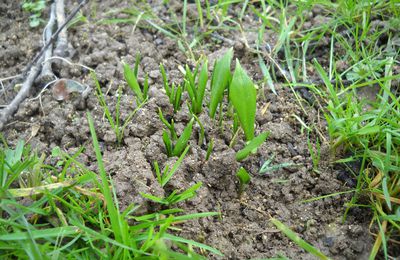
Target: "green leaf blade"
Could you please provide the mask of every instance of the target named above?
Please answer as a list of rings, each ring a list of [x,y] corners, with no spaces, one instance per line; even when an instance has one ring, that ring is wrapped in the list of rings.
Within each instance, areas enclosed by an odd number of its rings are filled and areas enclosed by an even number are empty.
[[[242,167],[241,167],[237,173],[236,175],[239,179],[240,183],[243,185],[249,184],[251,179],[251,178],[248,172]]]
[[[265,142],[265,141],[269,135],[269,132],[264,132],[256,137],[248,144],[241,150],[236,153],[236,160],[239,161],[243,160],[244,159],[254,150],[258,148],[261,144]]]
[[[208,64],[207,60],[206,60],[203,65],[202,69],[200,72],[198,83],[197,95],[196,99],[197,99],[196,105],[194,111],[195,114],[200,114],[202,110],[202,105],[204,97],[206,87],[208,79]]]
[[[194,118],[192,118],[189,123],[185,128],[183,132],[179,138],[178,139],[173,150],[172,154],[175,156],[179,156],[181,155],[183,150],[187,147],[187,144],[191,136],[192,132],[193,122],[194,124]]]
[[[230,78],[230,66],[233,55],[233,50],[231,47],[226,54],[222,58],[215,62],[215,64],[212,75],[211,88],[211,97],[209,110],[209,114],[211,118],[215,118],[215,116],[218,105],[222,101],[224,92],[229,82]]]
[[[284,224],[278,220],[274,218],[271,218],[270,221],[282,232],[290,239],[295,243],[306,251],[312,254],[320,259],[326,260],[330,259],[326,256],[316,248],[307,242],[302,239],[294,232],[290,229]]]
[[[230,99],[233,105],[236,110],[239,117],[240,122],[245,134],[247,140],[249,141],[254,138],[254,126],[256,110],[256,102],[257,92],[255,87],[252,81],[247,74],[242,68],[238,60],[236,60],[236,68],[230,86]]]
[[[136,77],[135,74],[134,70],[133,72],[132,70],[128,64],[124,63],[124,75],[126,82],[127,80],[128,85],[138,98],[139,102],[142,102],[144,98],[143,99],[143,94]]]

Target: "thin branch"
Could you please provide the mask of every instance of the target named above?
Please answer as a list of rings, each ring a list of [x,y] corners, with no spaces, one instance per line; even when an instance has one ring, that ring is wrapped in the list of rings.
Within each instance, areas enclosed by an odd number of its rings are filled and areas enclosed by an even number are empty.
[[[67,28],[64,27],[60,32],[60,33],[57,39],[55,46],[54,54],[57,56],[65,57],[68,47],[67,32]],[[56,8],[56,12],[57,24],[60,25],[65,23],[65,15],[64,4],[64,0],[56,0],[55,2]]]
[[[57,30],[52,36],[50,39],[44,46],[41,50],[34,58],[26,67],[22,72],[19,77],[14,79],[8,86],[7,84],[6,90],[13,88],[19,79],[24,78],[31,69],[38,61],[44,53],[47,48],[56,40],[58,36],[66,25],[70,22],[82,7],[86,4],[86,0],[82,0],[79,4],[71,13],[66,20],[64,24],[60,25]]]
[[[48,45],[50,46],[46,50],[44,54],[44,60],[41,73],[40,74],[35,81],[37,83],[40,85],[43,85],[52,80],[56,77],[55,76],[52,70],[52,62],[48,60],[52,55],[52,48],[53,44]],[[55,15],[56,11],[56,5],[53,3],[51,6],[50,15],[49,20],[45,28],[44,33],[44,42],[46,42],[51,38],[56,21]]]
[[[24,82],[21,89],[11,103],[1,111],[0,116],[0,130],[4,127],[6,123],[12,115],[16,112],[18,108],[20,103],[29,95],[29,92],[33,83],[35,79],[38,75],[40,71],[41,67],[41,63],[39,62],[34,66],[32,66],[30,72],[28,76]]]
[[[42,67],[43,55],[47,49],[52,45],[57,38],[60,33],[63,29],[72,19],[82,7],[86,4],[86,0],[82,0],[79,4],[71,13],[68,17],[63,24],[59,25],[57,30],[50,38],[33,60],[29,63],[21,74],[21,77],[16,78],[8,85],[6,89],[13,88],[16,82],[21,78],[27,76],[25,81],[23,83],[21,89],[10,104],[1,110],[0,117],[0,131],[4,127],[6,123],[9,119],[17,110],[20,104],[29,94],[31,88],[36,78],[39,74]]]

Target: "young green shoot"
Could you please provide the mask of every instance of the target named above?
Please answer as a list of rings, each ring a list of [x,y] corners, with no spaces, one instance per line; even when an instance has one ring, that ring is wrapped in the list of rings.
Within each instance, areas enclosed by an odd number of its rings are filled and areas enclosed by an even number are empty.
[[[308,134],[307,139],[307,143],[308,147],[311,157],[313,165],[313,171],[317,173],[319,173],[318,167],[321,156],[321,152],[320,147],[321,145],[318,137],[315,143],[315,151],[314,149],[309,136]]]
[[[251,181],[251,177],[249,173],[242,167],[241,167],[236,174],[237,177],[239,181],[239,197],[241,196],[244,191],[246,187],[250,182]]]
[[[194,73],[191,72],[188,66],[186,66],[186,72],[185,79],[186,89],[189,95],[191,102],[190,110],[193,114],[198,115],[202,112],[203,101],[206,87],[208,79],[208,62],[206,59],[198,76],[197,85],[196,87],[196,81],[197,71]]]
[[[193,118],[192,118],[184,129],[181,135],[176,141],[164,130],[162,136],[163,140],[166,150],[167,154],[169,157],[174,156],[180,156],[187,146],[187,145],[192,133],[193,124],[195,119]]]
[[[196,196],[196,192],[202,185],[203,184],[200,182],[193,185],[189,188],[180,193],[176,190],[174,190],[171,194],[166,197],[158,197],[150,194],[144,193],[140,193],[143,197],[155,202],[161,204],[168,206],[170,206],[180,202],[183,201],[190,199]]]
[[[307,252],[323,260],[328,260],[330,259],[312,245],[302,239],[294,232],[288,227],[284,224],[278,220],[274,218],[271,218],[270,221],[282,232],[290,239],[300,247],[304,249]]]
[[[110,125],[116,136],[118,146],[121,145],[124,135],[125,129],[139,109],[141,109],[146,103],[146,101],[139,103],[135,109],[131,112],[129,114],[125,120],[124,118],[124,122],[121,126],[120,109],[120,101],[122,92],[120,86],[117,93],[116,112],[115,116],[112,115],[109,107],[106,101],[100,85],[95,74],[92,72],[92,76],[95,82],[96,88],[96,95],[107,119]]]
[[[256,110],[256,104],[257,92],[255,87],[252,81],[244,70],[241,66],[238,60],[236,60],[236,66],[229,89],[229,96],[230,100],[236,111],[247,141],[251,141],[254,137],[254,129]]]
[[[183,86],[179,84],[177,87],[174,82],[170,86],[168,79],[164,66],[160,63],[160,69],[162,76],[164,89],[169,99],[170,103],[173,107],[174,109],[174,113],[175,113],[180,110],[182,103],[181,99],[183,90]]]
[[[194,114],[192,114],[192,116],[195,120],[197,124],[198,124],[200,129],[198,145],[201,146],[203,143],[205,139],[205,132],[204,127],[199,118]]]
[[[206,156],[205,160],[208,161],[209,158],[213,150],[214,143],[214,139],[212,138],[210,142],[208,144]]]
[[[181,164],[184,158],[190,147],[191,146],[187,146],[180,156],[179,158],[174,164],[170,170],[170,165],[165,166],[164,170],[161,172],[157,161],[154,162],[154,168],[156,172],[157,179],[160,185],[163,187],[165,186],[175,173]]]
[[[22,5],[22,9],[27,12],[30,12],[31,14],[29,18],[29,23],[30,27],[36,27],[40,25],[43,21],[41,17],[43,11],[45,10],[46,6],[46,0],[24,0]]]
[[[214,120],[218,105],[222,102],[224,93],[229,84],[231,76],[230,69],[231,62],[233,55],[233,50],[231,47],[223,57],[216,61],[215,61],[213,70],[212,74],[211,87],[211,98],[209,108],[209,114]]]
[[[259,171],[259,174],[263,174],[270,173],[277,170],[287,167],[299,166],[299,164],[292,163],[290,162],[286,163],[282,163],[274,165],[271,165],[275,157],[275,154],[273,154],[269,159],[265,161]]]
[[[123,63],[124,69],[124,76],[130,88],[134,93],[135,94],[137,99],[137,103],[140,104],[146,101],[148,97],[148,91],[149,87],[148,80],[148,75],[146,75],[143,87],[140,86],[138,80],[137,81],[138,69],[138,58],[136,61],[134,70],[133,71],[127,63]]]
[[[165,118],[162,112],[161,108],[159,108],[159,117],[160,119],[163,123],[168,129],[170,133],[170,136],[172,140],[176,140],[177,138],[177,136],[174,123],[174,121],[173,117],[170,121],[170,122]]]

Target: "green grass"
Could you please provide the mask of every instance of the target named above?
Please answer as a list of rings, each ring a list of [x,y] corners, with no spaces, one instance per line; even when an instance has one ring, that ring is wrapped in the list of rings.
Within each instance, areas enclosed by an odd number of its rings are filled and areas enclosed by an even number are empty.
[[[96,90],[95,88],[95,93],[98,99],[100,105],[104,112],[104,116],[107,120],[111,128],[114,132],[116,137],[117,144],[121,145],[123,140],[124,134],[126,128],[133,118],[136,113],[145,105],[147,101],[147,96],[144,100],[145,96],[137,96],[137,100],[136,107],[128,114],[127,118],[121,118],[120,112],[120,108],[121,102],[120,104],[122,93],[122,86],[119,87],[116,94],[115,111],[113,115],[112,110],[107,102],[104,94],[102,91],[100,84],[97,79],[96,75],[92,72],[92,76],[95,82]],[[131,80],[128,77],[128,82]],[[146,96],[148,95],[146,91]],[[130,75],[133,76],[133,73]]]
[[[327,123],[330,140],[331,153],[341,162],[362,161],[362,166],[357,175],[357,186],[344,214],[345,220],[350,208],[357,206],[358,199],[363,193],[371,199],[366,206],[373,212],[372,226],[378,229],[377,239],[369,257],[373,259],[381,252],[387,259],[389,250],[391,237],[400,231],[400,219],[395,217],[400,202],[395,198],[399,195],[400,163],[399,150],[400,140],[399,121],[400,115],[399,98],[391,82],[400,80],[400,76],[393,73],[393,64],[399,64],[399,53],[393,45],[390,29],[393,24],[400,24],[399,3],[395,1],[378,1],[374,2],[341,0],[334,3],[329,1],[300,1],[293,3],[297,8],[291,9],[277,1],[265,1],[275,6],[280,18],[275,20],[260,12],[258,15],[266,24],[275,22],[281,26],[276,30],[279,35],[278,42],[274,49],[275,54],[282,50],[285,58],[281,61],[275,56],[271,56],[281,68],[287,67],[287,79],[289,87],[300,80],[316,95],[325,107],[323,111]],[[322,8],[321,15],[330,18],[327,22],[311,29],[301,30],[307,19],[302,12],[310,10],[317,2]],[[316,51],[316,46],[324,37],[328,37],[329,43],[325,56],[315,59],[311,59]],[[375,101],[359,97],[361,88],[372,88],[373,85],[379,88]],[[315,140],[315,151],[309,138],[308,143],[315,171],[320,159],[319,151],[320,143]],[[305,67],[312,67],[323,83],[309,83],[310,76]],[[337,71],[336,61],[346,61],[350,65],[343,71]],[[377,17],[386,22],[388,26],[373,28],[373,22]],[[308,130],[313,130],[316,134],[321,132],[317,125],[312,124],[307,126]],[[379,45],[376,44],[385,33],[388,37],[388,41]],[[349,158],[342,159],[342,154],[352,154]]]
[[[43,12],[46,7],[46,1],[44,0],[24,0],[22,5],[22,9],[25,11],[30,13],[29,19],[29,23],[30,27],[38,27],[44,21],[41,17]]]
[[[326,131],[318,123],[305,120],[302,115],[291,114],[307,132],[307,143],[314,172],[318,173],[321,159],[321,148],[325,141],[324,134],[329,136],[328,144],[334,163],[362,161],[360,171],[356,173],[357,187],[345,191],[308,199],[308,201],[350,193],[354,196],[344,207],[344,221],[352,207],[363,206],[372,211],[371,226],[376,238],[370,254],[370,260],[379,256],[388,259],[400,231],[400,174],[400,121],[400,101],[397,89],[400,75],[394,73],[394,67],[400,64],[397,36],[400,23],[400,4],[395,0],[380,1],[326,0],[288,1],[269,0],[247,1],[234,0],[222,1],[194,1],[199,16],[191,19],[187,10],[189,2],[184,0],[181,18],[168,9],[171,20],[165,21],[154,12],[149,4],[133,5],[121,10],[110,10],[107,19],[98,22],[106,24],[128,23],[138,27],[159,32],[175,41],[178,47],[197,66],[193,71],[187,66],[181,85],[169,84],[167,71],[160,65],[164,88],[175,114],[183,106],[182,94],[188,91],[188,105],[192,118],[180,136],[175,131],[174,120],[167,121],[160,110],[159,117],[166,127],[163,138],[168,156],[180,156],[173,168],[159,169],[158,162],[154,164],[158,181],[162,187],[172,178],[189,149],[188,143],[192,135],[193,124],[197,123],[203,131],[199,139],[199,145],[203,145],[204,129],[198,117],[206,109],[210,117],[214,119],[219,108],[221,128],[224,119],[232,120],[233,144],[242,129],[249,144],[237,153],[237,159],[241,161],[251,154],[266,138],[266,132],[254,138],[255,101],[263,98],[264,91],[257,93],[251,80],[237,62],[235,73],[231,73],[230,66],[233,55],[232,48],[212,66],[211,83],[208,86],[208,62],[202,55],[202,48],[207,48],[217,40],[229,40],[220,35],[225,32],[243,33],[242,23],[246,15],[258,17],[260,26],[256,28],[258,36],[255,46],[246,45],[247,51],[253,53],[263,78],[257,85],[270,88],[274,95],[281,95],[275,84],[283,82],[292,92],[304,112],[307,105],[295,90],[296,86],[313,92],[327,125]],[[98,258],[113,255],[117,258],[152,257],[183,259],[201,257],[191,250],[193,246],[219,254],[215,249],[169,234],[171,225],[183,220],[212,215],[217,213],[204,213],[185,215],[176,207],[143,216],[135,216],[136,205],[121,212],[109,177],[104,170],[92,120],[88,116],[101,180],[95,178],[95,174],[76,161],[81,151],[72,156],[56,150],[54,156],[60,158],[58,167],[44,164],[45,155],[38,156],[20,141],[14,149],[5,146],[0,152],[1,196],[0,209],[1,217],[0,238],[1,257],[18,258],[27,255],[32,258]],[[121,125],[119,106],[122,87],[118,89],[115,114],[111,113],[99,84],[97,84],[97,95],[105,116],[116,135],[118,144],[122,144],[124,129],[135,114],[136,108]],[[162,198],[150,194],[142,194],[148,199],[168,207],[195,196],[201,182],[184,191],[176,190]],[[125,64],[125,77],[139,104],[138,109],[147,99],[148,83],[141,86],[137,83],[138,57],[134,69]],[[273,218],[271,222],[300,247],[319,258],[327,259],[320,251],[303,240],[277,219]],[[328,19],[316,26],[305,28],[310,19],[306,14],[317,5],[321,10],[319,14]],[[267,173],[282,168],[296,165],[289,163],[272,165],[273,156],[260,168],[260,173]],[[374,101],[360,98],[360,90],[374,87],[378,88]],[[277,36],[275,45],[271,46],[264,36],[267,30],[274,30]],[[19,203],[19,198],[28,196],[34,199],[32,206],[26,207]],[[212,155],[214,141],[209,139],[206,160]],[[225,108],[222,103],[227,92],[231,103]],[[240,11],[235,17],[229,11],[238,6]],[[172,242],[180,251],[172,251],[167,240]],[[338,67],[339,62],[347,63],[345,70]],[[114,18],[121,12],[125,18]],[[247,97],[246,105],[241,101],[242,97]],[[135,220],[136,224],[132,226],[128,220]],[[68,175],[72,171],[76,177]],[[44,219],[45,224],[37,224]],[[377,21],[386,23],[381,26]]]
[[[135,213],[140,205],[131,205],[122,212],[110,176],[105,170],[92,118],[88,113],[88,120],[99,171],[97,175],[76,160],[84,149],[80,149],[75,155],[68,155],[56,147],[50,157],[58,162],[55,166],[44,164],[44,156],[39,157],[21,141],[14,150],[5,146],[0,149],[1,180],[2,180],[0,208],[0,258],[5,259],[23,258],[40,259],[56,258],[61,259],[82,259],[93,258],[134,259],[144,257],[148,259],[205,259],[192,249],[197,248],[204,252],[208,251],[218,255],[222,255],[218,250],[203,244],[176,236],[170,231],[176,229],[178,223],[196,218],[220,215],[216,212],[208,212],[185,215],[180,208],[170,208],[140,216]],[[192,198],[202,183],[198,183],[192,187],[179,193],[174,192],[162,201],[152,201],[169,205]],[[161,181],[165,185],[179,166],[178,162],[167,176],[161,176]],[[29,206],[24,205],[20,197],[33,199]],[[32,185],[28,188],[20,184],[18,188],[9,188],[22,183]],[[170,249],[172,245],[180,248],[180,252]],[[36,186],[38,180],[41,186]],[[172,230],[171,225],[175,226]]]

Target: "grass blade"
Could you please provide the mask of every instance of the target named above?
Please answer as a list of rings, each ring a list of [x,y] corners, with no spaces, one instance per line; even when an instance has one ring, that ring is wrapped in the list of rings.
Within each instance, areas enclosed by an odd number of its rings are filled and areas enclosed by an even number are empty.
[[[51,228],[39,230],[31,230],[30,233],[32,239],[44,239],[58,237],[73,237],[79,233],[79,228],[74,226],[66,226],[68,227],[63,227]],[[28,232],[16,232],[14,233],[7,234],[3,235],[0,235],[0,241],[14,241],[30,239],[29,238]]]
[[[182,152],[187,146],[187,144],[191,136],[192,132],[192,127],[194,122],[194,118],[192,118],[189,123],[185,128],[183,132],[176,142],[172,154],[175,156],[180,156]]]
[[[166,185],[176,171],[178,169],[182,162],[184,158],[190,147],[191,146],[187,146],[183,152],[180,156],[176,163],[174,164],[172,168],[167,174],[167,175],[162,177],[162,181],[161,185],[162,187]]]
[[[274,218],[271,218],[270,221],[282,232],[290,239],[295,243],[306,251],[321,259],[326,260],[330,259],[313,246],[302,239],[295,233],[280,221]]]
[[[198,87],[196,93],[196,105],[193,112],[198,115],[199,114],[201,113],[202,109],[202,105],[204,97],[206,87],[208,79],[208,61],[206,60],[203,65],[202,69],[200,72],[198,82]]]
[[[136,77],[135,74],[137,72],[132,71],[132,70],[128,64],[124,63],[124,76],[129,86],[133,92],[134,92],[138,99],[140,103],[143,101],[143,94]],[[135,66],[135,70],[137,70],[136,67],[136,63]]]

